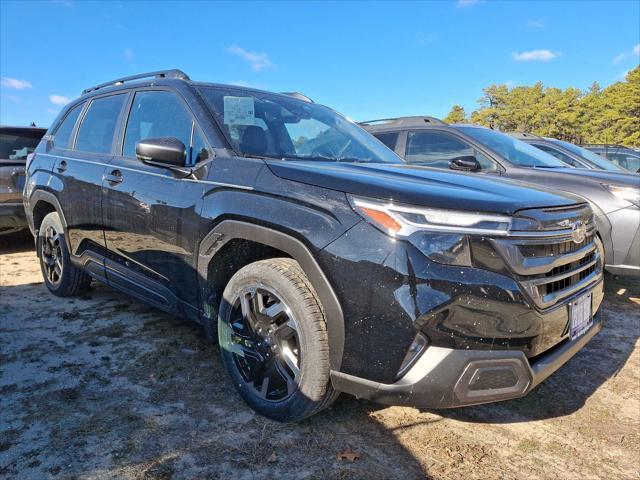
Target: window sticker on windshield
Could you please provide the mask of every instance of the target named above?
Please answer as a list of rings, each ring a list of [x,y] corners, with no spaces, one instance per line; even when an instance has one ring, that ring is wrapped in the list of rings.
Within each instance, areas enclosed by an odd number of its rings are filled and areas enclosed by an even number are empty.
[[[228,125],[255,125],[255,118],[254,97],[224,96],[224,123]]]

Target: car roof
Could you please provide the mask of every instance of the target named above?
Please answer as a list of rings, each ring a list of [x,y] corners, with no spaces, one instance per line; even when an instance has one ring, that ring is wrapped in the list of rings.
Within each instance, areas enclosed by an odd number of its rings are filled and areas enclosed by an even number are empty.
[[[448,124],[437,118],[428,116],[410,116],[406,117],[388,118],[364,121],[358,123],[364,128],[370,131],[386,130],[391,129],[416,128],[422,128],[436,125],[441,126]]]
[[[195,86],[203,86],[230,89],[241,91],[261,93],[286,96],[310,103],[314,103],[312,99],[302,93],[296,92],[273,92],[240,85],[234,85],[197,81],[192,80],[187,74],[178,69],[165,70],[143,73],[121,78],[115,79],[83,90],[82,95],[72,103],[76,104],[94,96],[135,88],[151,86],[171,86],[178,87],[186,85]]]
[[[550,140],[548,139],[531,133],[523,132],[519,132],[513,131],[515,132],[504,132],[508,135],[514,138],[525,141],[526,140],[533,140],[531,139],[540,140]]]

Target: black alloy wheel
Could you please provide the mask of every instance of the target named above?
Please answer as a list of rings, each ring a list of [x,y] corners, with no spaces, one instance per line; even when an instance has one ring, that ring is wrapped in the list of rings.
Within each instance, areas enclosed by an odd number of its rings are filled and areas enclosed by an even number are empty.
[[[233,311],[229,322],[231,337],[233,359],[244,382],[256,395],[265,400],[279,402],[287,399],[297,390],[301,367],[301,355],[297,323],[286,303],[271,290],[262,285],[254,284],[244,287],[233,306]]]
[[[61,247],[61,237],[59,233],[53,225],[48,225],[45,230],[43,238],[41,242],[41,257],[44,275],[52,286],[58,286],[61,280],[63,273],[63,259]]]

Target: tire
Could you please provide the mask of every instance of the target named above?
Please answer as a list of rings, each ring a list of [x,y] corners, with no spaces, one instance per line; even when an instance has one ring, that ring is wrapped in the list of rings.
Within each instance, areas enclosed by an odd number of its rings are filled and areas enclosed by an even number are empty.
[[[248,405],[261,415],[282,422],[298,421],[313,415],[328,407],[338,396],[330,381],[329,345],[324,314],[314,289],[297,262],[288,258],[274,258],[253,263],[241,269],[231,278],[224,291],[218,318],[218,332],[221,356],[238,392]],[[269,377],[265,386],[264,377]]]
[[[44,282],[49,291],[57,296],[64,297],[81,294],[89,288],[92,280],[90,276],[72,264],[65,240],[64,230],[58,213],[52,212],[45,216],[38,231],[37,250]]]

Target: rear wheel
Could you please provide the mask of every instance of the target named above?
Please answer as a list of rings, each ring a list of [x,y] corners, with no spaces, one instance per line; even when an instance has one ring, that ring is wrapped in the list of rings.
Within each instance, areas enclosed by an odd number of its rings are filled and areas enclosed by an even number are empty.
[[[46,215],[41,224],[38,233],[38,253],[41,269],[45,284],[54,295],[61,296],[71,296],[79,294],[87,290],[91,282],[91,277],[71,263],[69,253],[66,245],[63,228],[58,213],[53,212]]]
[[[321,307],[314,290],[298,264],[293,259],[277,258],[253,263],[243,268],[234,275],[225,289],[218,322],[219,341],[224,362],[241,396],[258,413],[278,421],[297,421],[312,415],[331,404],[337,395],[330,383],[329,372],[329,348],[325,322]]]

